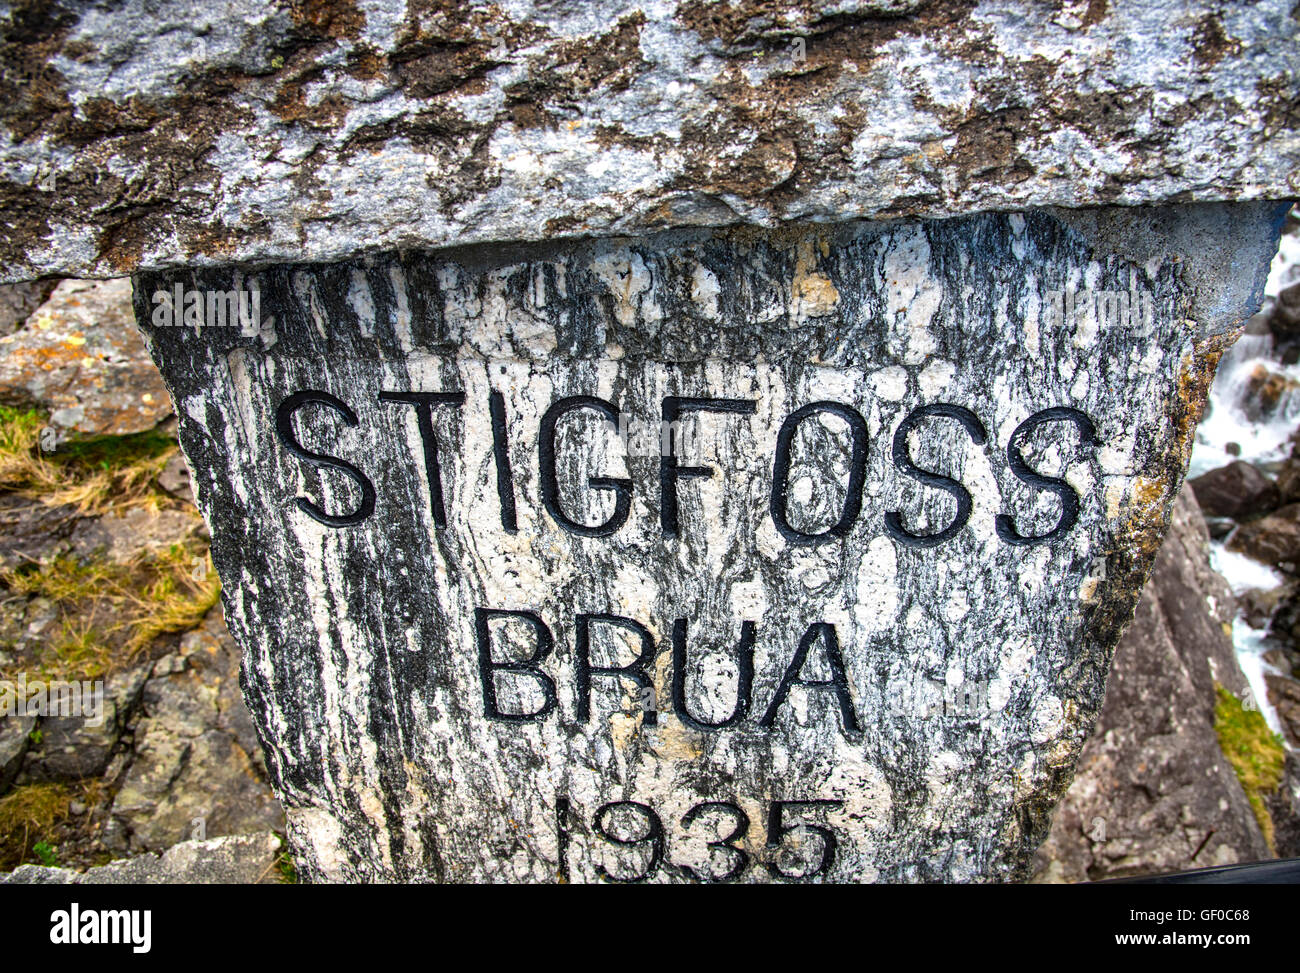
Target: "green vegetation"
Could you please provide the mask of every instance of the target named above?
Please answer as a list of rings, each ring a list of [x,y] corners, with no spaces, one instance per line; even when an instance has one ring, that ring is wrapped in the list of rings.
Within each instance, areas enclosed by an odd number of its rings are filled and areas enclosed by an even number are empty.
[[[156,484],[157,476],[178,448],[172,438],[158,431],[62,442],[53,450],[42,451],[41,437],[47,421],[39,412],[0,406],[0,490],[12,491],[52,506],[69,505],[85,516],[138,506],[160,507],[170,499]]]
[[[56,852],[58,850],[47,841],[38,841],[32,847],[32,851],[37,857],[41,864],[47,867],[58,867],[59,861]]]
[[[282,884],[299,884],[299,879],[295,862],[290,852],[286,850],[281,853],[276,862],[276,867]]]
[[[62,784],[41,783],[18,787],[0,800],[0,870],[10,870],[27,861],[34,855],[42,864],[46,863],[44,854],[36,850],[40,844],[52,858],[53,846],[49,843],[54,827],[69,817],[70,791]]]
[[[1263,799],[1265,795],[1276,792],[1282,778],[1285,755],[1281,738],[1270,730],[1262,714],[1257,710],[1245,708],[1239,699],[1222,686],[1216,684],[1215,729],[1221,748],[1236,772],[1270,848],[1276,853],[1273,822]]]

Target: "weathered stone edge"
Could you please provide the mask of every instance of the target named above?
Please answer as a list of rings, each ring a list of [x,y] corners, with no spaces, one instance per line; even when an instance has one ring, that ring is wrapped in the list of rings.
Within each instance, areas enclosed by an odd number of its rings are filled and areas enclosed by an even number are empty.
[[[1292,0],[1222,3],[1133,0],[1070,10],[1047,4],[930,0],[794,3],[777,15],[756,4],[554,3],[515,17],[496,7],[467,12],[452,4],[228,2],[218,6],[175,0],[150,8],[131,0],[110,18],[71,0],[14,6],[0,23],[0,56],[14,68],[0,82],[0,274],[5,281],[51,275],[120,276],[137,270],[243,262],[331,261],[387,249],[647,233],[673,226],[752,225],[954,215],[1042,206],[1136,205],[1285,198],[1300,192],[1296,14]]]

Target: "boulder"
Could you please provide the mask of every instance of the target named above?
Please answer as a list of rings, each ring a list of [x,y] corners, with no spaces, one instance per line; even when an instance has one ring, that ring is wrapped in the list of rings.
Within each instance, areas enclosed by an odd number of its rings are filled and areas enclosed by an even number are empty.
[[[1284,737],[1290,747],[1300,749],[1300,681],[1289,676],[1265,673],[1265,680],[1269,702],[1277,713],[1282,725]]]
[[[239,688],[239,655],[217,611],[213,611],[200,628],[183,636],[178,652],[157,661],[142,694],[142,713],[133,726],[134,752],[113,802],[107,843],[118,851],[160,851],[188,838],[284,829],[284,816],[266,781],[260,748]]]
[[[1291,503],[1262,518],[1244,524],[1226,541],[1229,549],[1246,555],[1260,562],[1290,574],[1295,574],[1300,563],[1300,503]]]
[[[0,286],[0,335],[8,335],[22,327],[34,310],[46,301],[58,282],[53,280],[4,285]]]
[[[19,885],[43,884],[66,885],[243,884],[273,884],[281,881],[277,866],[280,860],[282,840],[271,831],[182,842],[159,854],[144,854],[78,872],[70,869],[25,865],[8,874],[0,874],[0,884]]]
[[[1035,882],[1076,882],[1191,869],[1272,857],[1233,768],[1221,751],[1214,727],[1215,685],[1242,697],[1249,687],[1237,664],[1229,630],[1235,611],[1231,592],[1208,563],[1208,538],[1191,491],[1184,490],[1176,504],[1170,529],[1132,623],[1117,647],[1101,715],[1081,755],[1073,783],[1056,811],[1048,839],[1038,851]]]
[[[1292,453],[1283,464],[1277,475],[1276,482],[1279,504],[1284,505],[1300,502],[1300,459],[1295,455],[1294,446]]]
[[[1294,603],[1297,587],[1295,581],[1287,581],[1270,588],[1252,588],[1240,592],[1236,595],[1239,615],[1250,627],[1259,630],[1276,629],[1281,624],[1292,624],[1297,620],[1293,616],[1294,609],[1287,608]],[[1214,538],[1214,531],[1207,521],[1210,537]]]
[[[1279,505],[1278,487],[1271,479],[1251,463],[1238,460],[1226,466],[1208,472],[1189,481],[1189,485],[1194,492],[1198,504],[1207,517],[1226,517],[1241,519],[1268,513]]]
[[[0,797],[6,792],[17,777],[30,742],[30,735],[36,724],[36,717],[28,715],[10,715],[0,714]]]
[[[122,511],[112,511],[96,517],[79,519],[69,537],[70,552],[82,560],[96,554],[118,563],[129,561],[146,550],[164,548],[174,544],[182,544],[206,529],[193,508],[167,508],[156,510],[146,507],[132,507]]]
[[[26,754],[18,783],[80,780],[101,775],[108,766],[119,739],[126,728],[129,715],[136,704],[149,671],[149,664],[144,664],[111,674],[102,681],[102,712],[88,716],[78,714],[42,715],[40,720],[41,742],[32,744]],[[95,680],[82,685],[95,686]]]
[[[48,413],[50,424],[58,435],[122,435],[151,429],[171,413],[171,402],[132,322],[130,281],[123,279],[106,281],[64,280],[21,330],[0,339],[0,403],[18,407],[36,407]]]
[[[1292,744],[1292,748],[1287,750],[1281,784],[1275,793],[1264,797],[1265,805],[1274,823],[1274,846],[1279,858],[1300,858],[1300,752]],[[1290,732],[1294,733],[1295,725],[1293,724]]]
[[[1300,281],[1281,290],[1273,301],[1268,318],[1269,329],[1280,342],[1290,342],[1300,338]]]
[[[1277,623],[1284,617],[1284,612],[1279,608],[1270,632],[1275,636],[1282,636],[1280,643],[1264,653],[1264,661],[1275,668],[1283,675],[1300,680],[1300,649],[1296,648],[1300,641],[1297,637],[1296,619],[1293,613],[1289,620],[1290,624],[1283,630]],[[1293,601],[1287,604],[1292,614],[1296,606]]]
[[[1264,422],[1280,414],[1291,414],[1290,405],[1300,384],[1296,380],[1261,363],[1252,369],[1240,391],[1240,406],[1245,416],[1253,423]]]
[[[116,275],[158,266],[341,260],[383,250],[653,233],[668,227],[931,217],[1043,207],[1131,206],[1294,197],[1300,190],[1300,144],[1287,120],[1297,94],[1294,0],[1141,0],[1060,4],[857,0],[768,4],[675,0],[648,11],[618,0],[460,6],[399,0],[311,3],[294,0],[122,0],[111,17],[82,0],[7,7],[0,26],[5,62],[23,66],[0,83],[0,210],[5,216],[0,272],[6,278]]]
[[[177,499],[196,504],[191,473],[183,455],[179,452],[170,458],[158,478],[158,482],[162,489]]]
[[[1217,359],[1258,302],[1260,280],[1229,269],[1271,256],[1277,213],[1245,204],[1168,210],[1009,214],[762,232],[678,230],[651,239],[383,254],[336,264],[193,269],[136,276],[137,317],[176,401],[179,434],[208,524],[231,631],[245,653],[245,691],[300,866],[313,881],[773,881],[1007,881],[1023,877],[1096,713],[1111,655],[1160,543]],[[179,326],[154,310],[232,292],[261,295],[258,328]],[[708,852],[698,839],[741,820],[754,823],[744,855]],[[123,795],[151,794],[174,760],[160,750],[156,773]],[[633,840],[663,828],[665,849]]]

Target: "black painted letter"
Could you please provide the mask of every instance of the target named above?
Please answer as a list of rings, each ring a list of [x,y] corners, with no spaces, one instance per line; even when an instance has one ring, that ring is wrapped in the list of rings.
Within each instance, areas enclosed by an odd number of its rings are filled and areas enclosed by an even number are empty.
[[[458,407],[464,403],[465,397],[463,392],[438,393],[430,392],[381,392],[378,397],[382,402],[400,402],[416,405],[417,423],[422,442],[426,475],[431,497],[431,510],[435,526],[439,528],[446,528],[446,517],[436,434],[433,427],[432,408],[438,405],[454,405]]]
[[[1006,453],[1013,474],[1023,482],[1055,494],[1062,505],[1061,515],[1055,527],[1046,534],[1025,536],[1017,531],[1012,517],[1000,513],[995,520],[995,529],[1000,539],[1012,545],[1030,545],[1049,542],[1072,529],[1078,520],[1079,498],[1075,490],[1063,479],[1042,475],[1030,469],[1017,443],[1041,424],[1056,421],[1072,421],[1079,430],[1082,446],[1094,447],[1100,444],[1094,425],[1088,416],[1079,410],[1067,407],[1055,407],[1035,413],[1018,426],[1008,441]]]
[[[900,512],[892,511],[885,513],[885,530],[896,541],[906,546],[924,548],[936,546],[955,536],[967,523],[971,515],[973,502],[970,494],[963,485],[954,479],[921,469],[914,464],[910,457],[907,439],[909,432],[923,419],[932,415],[956,419],[966,430],[976,445],[983,445],[987,440],[987,433],[981,421],[968,409],[956,405],[937,403],[918,408],[909,414],[899,426],[893,440],[892,455],[894,464],[901,472],[925,485],[944,491],[956,499],[957,511],[952,522],[940,531],[930,534],[917,534],[905,529]]]
[[[501,509],[501,520],[503,528],[510,533],[517,533],[517,527],[514,490],[508,448],[508,430],[506,418],[504,396],[500,391],[491,391],[489,398],[489,402],[493,439],[493,447],[496,470],[497,486]]]
[[[293,429],[293,416],[299,408],[310,403],[322,404],[338,412],[348,425],[355,426],[359,422],[356,414],[341,400],[327,392],[310,390],[295,393],[286,398],[277,409],[275,426],[278,438],[288,451],[299,458],[327,467],[341,470],[357,482],[362,494],[361,502],[353,513],[334,516],[302,497],[296,498],[296,506],[313,519],[330,527],[350,526],[363,522],[374,510],[376,494],[373,484],[357,467],[341,459],[307,450],[299,442]]]
[[[540,669],[540,662],[550,654],[554,645],[552,633],[539,616],[533,612],[476,608],[475,613],[475,624],[484,707],[487,718],[512,723],[539,722],[556,707],[557,697],[554,681]],[[526,659],[507,662],[494,662],[491,655],[491,630],[488,622],[494,619],[516,619],[532,627],[536,635],[537,649]],[[525,675],[536,680],[541,687],[545,700],[541,708],[531,713],[507,713],[499,709],[495,679],[496,672],[506,672]]]
[[[801,407],[784,420],[778,435],[774,464],[770,511],[776,528],[787,541],[797,544],[813,544],[847,536],[860,514],[866,474],[868,435],[866,422],[856,410],[841,403],[821,401]],[[827,530],[816,534],[805,533],[792,527],[788,520],[788,484],[793,438],[799,426],[806,418],[824,412],[837,416],[849,424],[852,437],[852,448],[849,479],[843,511],[838,521]]]
[[[673,704],[680,720],[686,725],[697,730],[713,730],[727,728],[743,720],[751,707],[754,670],[753,658],[756,635],[756,624],[752,621],[742,621],[737,663],[738,667],[737,699],[730,716],[718,722],[711,723],[694,717],[690,714],[687,702],[686,681],[687,659],[687,619],[677,618],[673,627]]]
[[[593,489],[614,491],[616,499],[615,511],[605,523],[595,526],[589,526],[573,520],[564,513],[560,505],[555,450],[556,426],[559,419],[570,411],[589,407],[617,425],[620,413],[617,407],[599,398],[587,396],[574,396],[556,400],[542,417],[540,429],[539,462],[543,504],[552,517],[567,531],[584,536],[599,537],[614,534],[628,519],[631,506],[632,483],[629,479],[601,476],[588,478],[588,483]]]
[[[577,698],[577,719],[581,724],[590,720],[591,676],[626,677],[632,680],[643,690],[654,691],[652,676],[647,671],[647,667],[654,659],[655,647],[652,635],[643,625],[631,619],[611,614],[578,614],[576,618],[575,653],[574,667]],[[639,637],[641,649],[634,661],[625,666],[591,666],[590,661],[590,627],[593,622],[611,625],[628,629]],[[643,725],[657,725],[657,714],[654,708],[643,710]]]
[[[798,685],[811,689],[831,689],[836,695],[843,723],[843,730],[847,733],[860,733],[860,728],[853,706],[848,686],[848,679],[835,628],[831,623],[820,622],[811,625],[801,640],[797,649],[766,712],[757,724],[760,728],[769,729],[773,726],[778,710],[787,697],[792,686]],[[806,661],[811,645],[820,637],[823,641],[826,661],[832,677],[827,680],[809,680],[801,678],[800,673]]]
[[[712,476],[714,468],[706,466],[679,466],[677,454],[678,444],[676,434],[670,432],[671,440],[667,449],[663,450],[661,429],[660,487],[660,515],[662,532],[668,536],[677,536],[679,529],[679,510],[677,484],[680,478],[707,478]],[[753,400],[667,396],[663,399],[661,416],[666,430],[674,430],[682,412],[703,412],[751,415],[756,413],[757,402]]]

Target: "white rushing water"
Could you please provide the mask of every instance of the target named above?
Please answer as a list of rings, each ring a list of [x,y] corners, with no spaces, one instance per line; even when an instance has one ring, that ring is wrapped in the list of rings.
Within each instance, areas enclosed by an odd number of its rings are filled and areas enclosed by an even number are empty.
[[[1210,410],[1199,427],[1188,476],[1193,477],[1228,464],[1239,458],[1253,463],[1266,465],[1284,460],[1290,453],[1290,437],[1300,423],[1300,396],[1284,392],[1277,410],[1265,418],[1252,418],[1243,407],[1252,376],[1262,369],[1300,385],[1300,365],[1284,365],[1272,356],[1273,344],[1271,335],[1242,335],[1223,359],[1210,398]],[[1237,456],[1229,453],[1227,447],[1235,443],[1240,450]]]
[[[1255,703],[1273,731],[1281,734],[1282,728],[1279,716],[1269,701],[1264,677],[1266,673],[1281,674],[1263,658],[1273,646],[1265,630],[1252,628],[1240,613],[1233,622],[1232,636],[1236,658],[1249,684]],[[1234,595],[1239,595],[1251,589],[1269,590],[1284,583],[1284,577],[1269,567],[1239,553],[1227,550],[1222,543],[1217,541],[1211,543],[1211,566],[1226,579]]]
[[[1223,358],[1210,397],[1210,407],[1198,430],[1188,477],[1193,477],[1231,462],[1235,457],[1226,451],[1227,444],[1234,443],[1240,447],[1239,458],[1255,463],[1268,463],[1283,460],[1290,451],[1289,438],[1300,423],[1300,396],[1285,396],[1276,412],[1262,420],[1251,417],[1243,406],[1251,374],[1261,368],[1281,377],[1300,383],[1300,364],[1283,365],[1275,354],[1271,334],[1245,334]],[[1266,286],[1263,313],[1267,312],[1282,289],[1300,280],[1300,234],[1290,233],[1282,237],[1279,251],[1272,264]]]
[[[1265,417],[1252,416],[1246,407],[1253,378],[1267,373],[1296,383],[1295,389],[1300,390],[1300,364],[1283,365],[1275,351],[1271,334],[1244,334],[1222,360],[1210,397],[1208,413],[1199,426],[1188,475],[1189,479],[1239,459],[1266,467],[1282,462],[1291,452],[1290,438],[1300,425],[1300,395],[1284,390],[1275,410]],[[1267,673],[1281,674],[1263,658],[1274,647],[1265,630],[1252,628],[1240,613],[1233,623],[1233,640],[1238,662],[1249,683],[1255,700],[1273,732],[1282,732],[1279,717],[1269,701],[1263,676]],[[1283,575],[1247,556],[1227,550],[1221,540],[1211,543],[1211,564],[1226,580],[1236,596],[1250,590],[1271,590],[1286,582]],[[1267,313],[1280,291],[1300,280],[1300,233],[1284,234],[1266,285],[1263,313]]]

